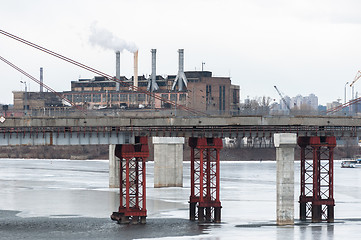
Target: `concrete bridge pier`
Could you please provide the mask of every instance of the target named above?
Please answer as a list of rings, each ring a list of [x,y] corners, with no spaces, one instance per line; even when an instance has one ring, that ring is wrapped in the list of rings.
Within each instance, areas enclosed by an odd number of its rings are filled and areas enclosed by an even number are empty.
[[[296,134],[292,133],[281,133],[279,134],[274,134],[274,144],[276,148],[277,174],[277,210],[277,225],[294,225],[294,150],[296,146],[297,142],[297,138]]]
[[[109,188],[119,188],[120,186],[120,160],[115,154],[116,144],[110,144],[109,147]]]
[[[183,153],[184,137],[153,137],[154,153],[154,188],[167,187],[183,187]]]

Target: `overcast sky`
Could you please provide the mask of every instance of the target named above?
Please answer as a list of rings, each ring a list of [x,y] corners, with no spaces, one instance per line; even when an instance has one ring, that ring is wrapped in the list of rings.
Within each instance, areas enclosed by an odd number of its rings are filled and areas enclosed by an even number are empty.
[[[109,74],[115,76],[115,58],[114,49],[101,47],[94,38],[94,34],[105,33],[117,40],[121,40],[130,49],[139,48],[139,75],[151,73],[151,48],[157,48],[157,74],[162,75],[176,74],[178,69],[178,48],[184,48],[185,56],[185,70],[200,70],[203,61],[205,70],[212,71],[214,76],[230,76],[233,84],[241,85],[241,98],[269,96],[279,101],[279,97],[273,86],[275,85],[286,95],[290,96],[316,94],[322,104],[344,98],[344,90],[346,82],[352,82],[358,70],[361,70],[361,1],[355,0],[186,0],[179,1],[165,0],[65,0],[58,1],[39,0],[0,0],[0,29],[6,31]],[[1,35],[0,36],[0,55],[39,79],[39,68],[44,67],[44,83],[58,91],[70,91],[70,82],[82,78],[92,78],[94,74],[60,60]],[[24,90],[24,85],[20,81],[27,81],[31,91],[39,91],[39,86],[0,61],[0,77],[2,85],[0,89],[0,103],[12,103],[12,91]],[[133,73],[133,56],[125,49],[121,55],[121,74],[130,77]],[[355,86],[355,91],[361,92],[361,80]],[[347,99],[351,96],[350,90],[347,86]]]

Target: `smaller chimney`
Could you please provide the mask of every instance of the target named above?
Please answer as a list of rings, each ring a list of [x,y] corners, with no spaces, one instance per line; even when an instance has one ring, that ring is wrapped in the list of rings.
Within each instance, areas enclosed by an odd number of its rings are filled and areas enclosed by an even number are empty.
[[[138,86],[138,49],[135,53],[134,51],[134,77],[133,86],[137,88]],[[134,90],[136,90],[135,88]]]
[[[178,50],[179,56],[179,68],[178,73],[174,82],[172,86],[172,88],[173,92],[176,88],[176,84],[178,83],[178,91],[182,91],[186,89],[187,85],[187,81],[188,82],[184,72],[184,49],[180,49]]]
[[[120,91],[120,82],[119,84],[120,78],[120,52],[118,51],[116,51],[116,80],[117,78],[116,83],[116,91]]]
[[[152,49],[151,51],[152,55],[152,72],[150,78],[148,80],[148,85],[147,90],[152,92],[158,90],[159,88],[158,84],[156,82],[156,54],[157,50],[156,49]]]
[[[40,92],[43,92],[43,69],[44,68],[40,67]]]

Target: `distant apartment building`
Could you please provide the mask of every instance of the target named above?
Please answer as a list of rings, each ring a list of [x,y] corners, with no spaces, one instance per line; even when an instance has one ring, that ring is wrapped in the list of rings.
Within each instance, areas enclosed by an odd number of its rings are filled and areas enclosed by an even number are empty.
[[[318,108],[318,98],[315,94],[311,94],[307,96],[298,95],[294,97],[290,98],[289,96],[285,96],[284,98],[290,109],[299,110],[317,110]],[[288,108],[282,100],[280,100],[280,109],[286,111],[284,110],[288,110]]]
[[[342,105],[343,104],[338,101],[334,101],[330,103],[325,104],[327,105],[326,106],[327,111],[338,107]]]

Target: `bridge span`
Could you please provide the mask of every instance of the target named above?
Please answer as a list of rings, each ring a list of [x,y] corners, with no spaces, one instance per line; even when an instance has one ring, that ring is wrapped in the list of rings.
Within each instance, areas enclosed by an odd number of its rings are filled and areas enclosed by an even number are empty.
[[[348,136],[357,137],[361,136],[361,118],[349,117],[307,116],[226,116],[204,117],[125,117],[111,117],[107,116],[89,117],[37,117],[7,118],[4,122],[0,123],[0,145],[77,145],[100,144],[117,144],[134,143],[134,136],[181,137],[203,137],[212,138],[235,137],[272,137],[274,133],[295,133],[299,136]]]

